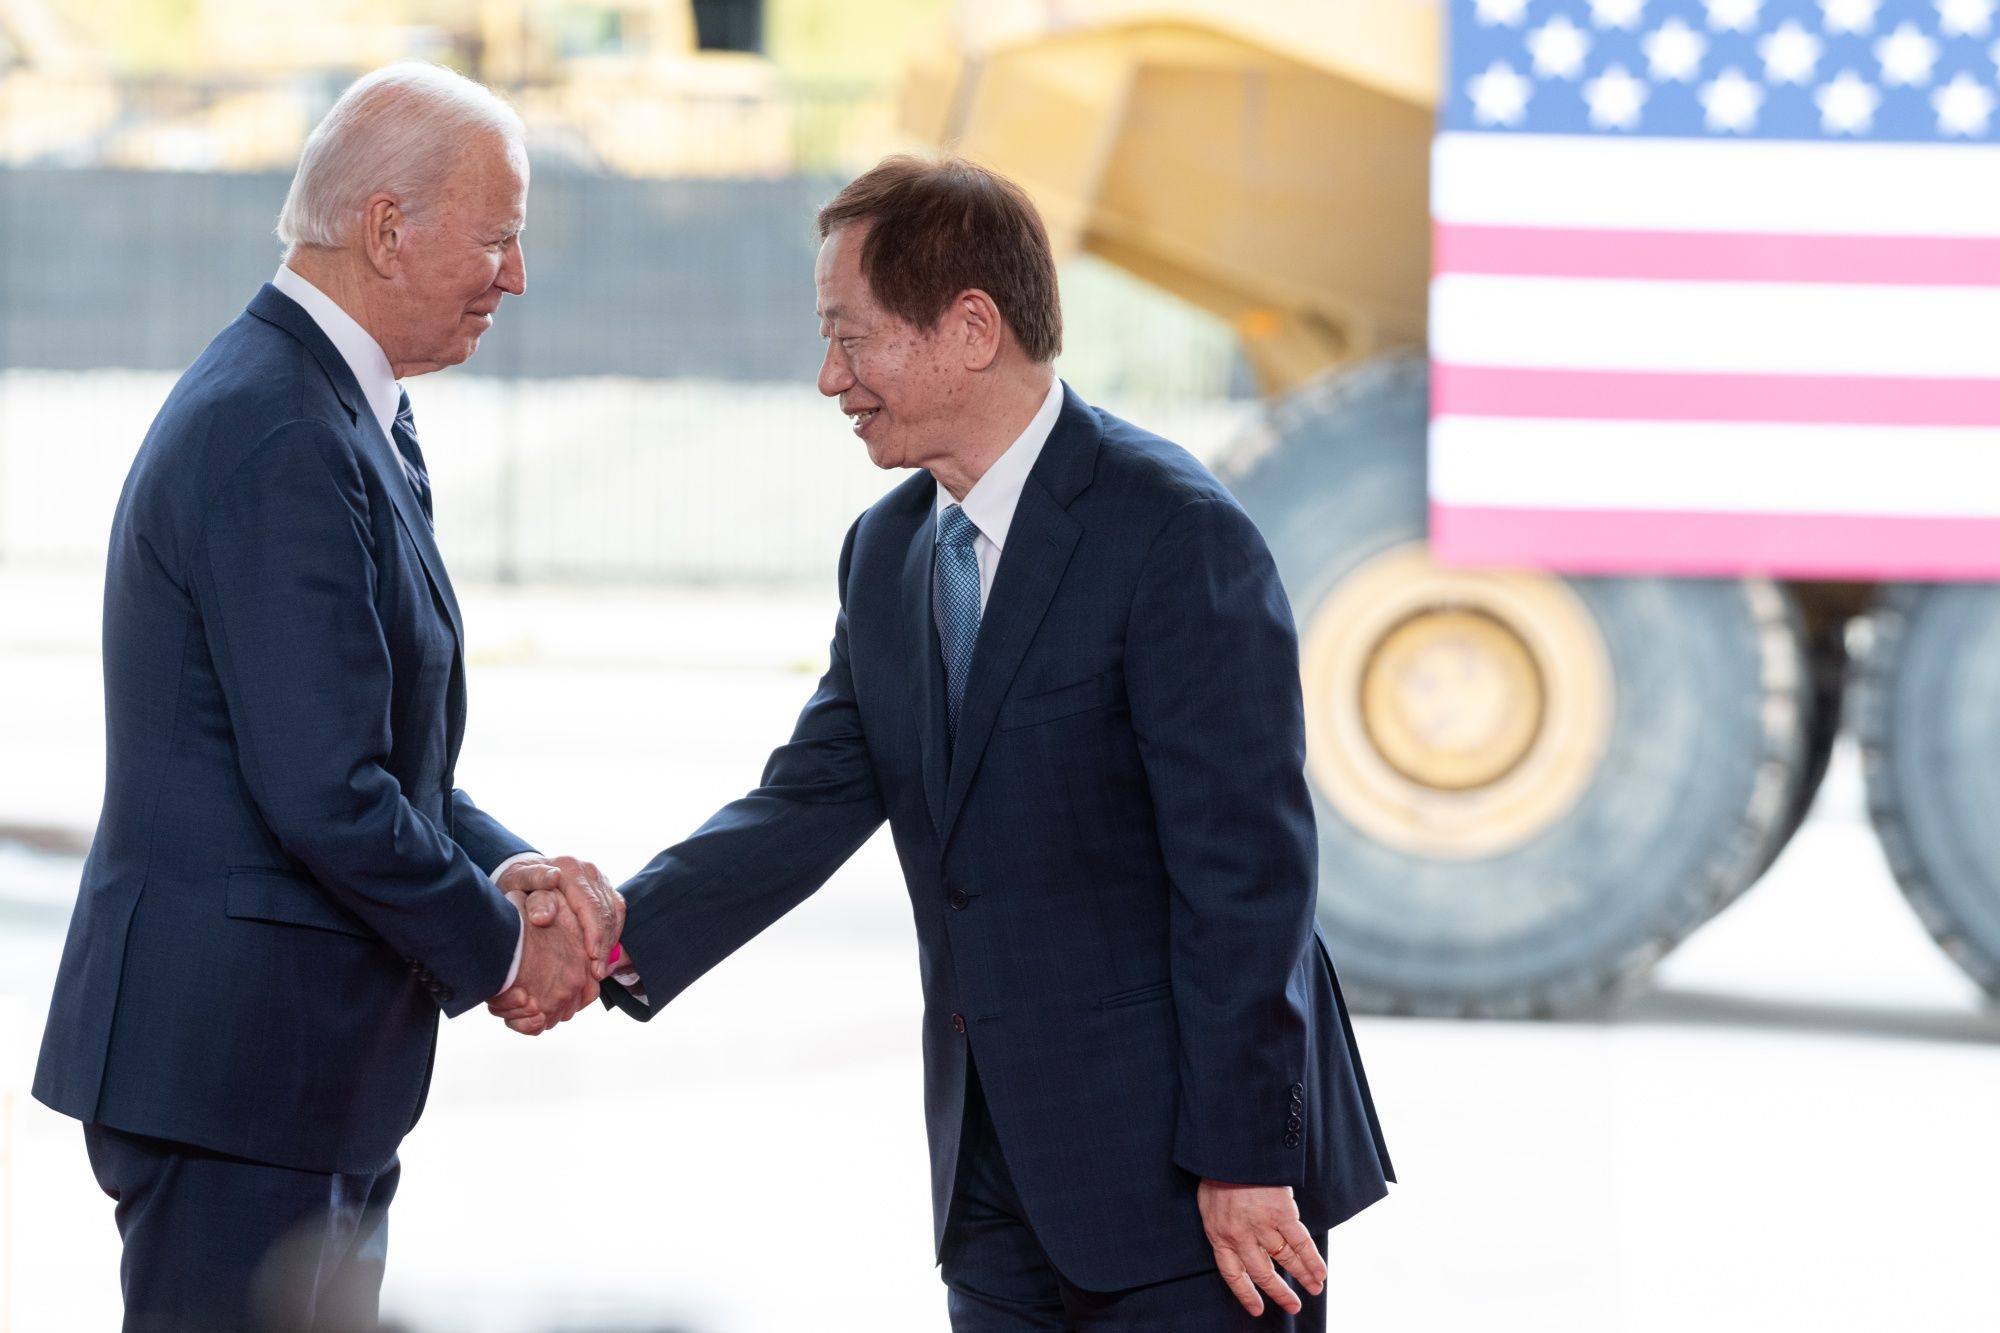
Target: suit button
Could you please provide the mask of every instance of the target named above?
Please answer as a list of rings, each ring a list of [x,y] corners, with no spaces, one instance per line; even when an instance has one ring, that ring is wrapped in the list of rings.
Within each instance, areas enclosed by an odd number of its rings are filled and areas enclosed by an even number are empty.
[[[1302,1120],[1298,1115],[1293,1115],[1287,1119],[1287,1130],[1295,1135],[1303,1126]]]
[[[1293,1100],[1299,1100],[1302,1096],[1304,1090],[1302,1084],[1298,1083],[1294,1083],[1289,1090]]]
[[[970,898],[963,890],[953,890],[949,896],[949,904],[953,910],[963,910],[968,906]]]
[[[966,1024],[962,1015],[958,1013],[953,1013],[950,1020],[952,1028],[955,1033],[962,1034],[966,1031]]]
[[[1296,1132],[1288,1132],[1285,1136],[1283,1141],[1286,1148],[1297,1148],[1300,1144],[1300,1135]]]

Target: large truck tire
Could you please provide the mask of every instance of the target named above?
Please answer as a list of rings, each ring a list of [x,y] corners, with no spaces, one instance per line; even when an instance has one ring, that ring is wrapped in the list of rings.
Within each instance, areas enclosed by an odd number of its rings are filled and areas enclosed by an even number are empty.
[[[2000,657],[2000,588],[1981,584],[1891,586],[1881,590],[1854,669],[1848,709],[1861,751],[1869,810],[1895,879],[1922,922],[1946,953],[1992,996],[2000,997],[2000,697],[1992,672]]]
[[[1787,589],[1799,611],[1810,687],[1805,691],[1802,727],[1805,739],[1805,758],[1802,779],[1797,785],[1779,836],[1770,840],[1765,860],[1750,881],[1761,878],[1805,821],[1830,767],[1832,754],[1842,730],[1850,659],[1846,642],[1849,623],[1860,612],[1869,592],[1845,587],[1830,596],[1824,585],[1803,585]]]
[[[1589,579],[1439,567],[1425,547],[1427,368],[1421,359],[1396,357],[1312,383],[1272,408],[1265,428],[1222,461],[1218,470],[1260,527],[1275,556],[1299,625],[1311,780],[1320,836],[1319,914],[1353,1004],[1371,1012],[1522,1018],[1584,1011],[1644,977],[1657,959],[1752,883],[1797,823],[1808,771],[1812,683],[1798,611],[1786,589],[1765,581]]]

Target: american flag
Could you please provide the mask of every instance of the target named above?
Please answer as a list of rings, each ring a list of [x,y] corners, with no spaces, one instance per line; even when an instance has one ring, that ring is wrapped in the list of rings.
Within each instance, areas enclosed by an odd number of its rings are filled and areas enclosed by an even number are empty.
[[[1592,573],[1772,574],[1795,578],[2000,579],[2000,0],[1452,0],[1449,59],[1433,159],[1431,504],[1433,547],[1444,561]]]

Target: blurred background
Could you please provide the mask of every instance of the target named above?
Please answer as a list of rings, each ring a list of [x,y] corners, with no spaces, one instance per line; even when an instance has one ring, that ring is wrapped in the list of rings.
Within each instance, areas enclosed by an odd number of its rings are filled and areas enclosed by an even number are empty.
[[[1717,554],[1688,529],[1610,537],[1582,557],[1547,534],[1555,463],[1516,467],[1500,541],[1437,552],[1466,497],[1426,427],[1443,380],[1432,227],[1453,225],[1438,130],[1497,130],[1474,30],[1596,33],[1598,70],[1663,22],[1607,0],[1485,0],[1446,11],[1425,0],[321,0],[0,0],[0,1332],[116,1328],[116,1233],[72,1125],[27,1097],[41,1021],[103,782],[97,606],[108,523],[129,459],[176,376],[278,265],[272,228],[304,135],[357,72],[408,56],[448,63],[508,94],[530,127],[529,282],[467,365],[412,384],[473,662],[466,786],[544,848],[586,854],[619,879],[753,782],[822,668],[840,534],[888,485],[814,387],[813,210],[885,152],[956,144],[1028,185],[1062,254],[1066,379],[1088,399],[1182,443],[1219,470],[1269,537],[1299,616],[1322,849],[1321,918],[1341,966],[1402,1186],[1333,1237],[1333,1325],[1374,1330],[1986,1329],[2000,1325],[1988,1282],[2000,1028],[1987,994],[2000,980],[2000,711],[1989,700],[2000,627],[1978,545],[1915,563],[1802,556],[1781,537]],[[532,1043],[475,1014],[446,1025],[427,1117],[406,1144],[384,1314],[413,1332],[920,1330],[945,1326],[930,1254],[913,931],[886,833],[818,895],[641,1029],[599,1012]],[[1971,42],[1972,19],[1906,1],[1868,21]],[[1743,6],[1659,3],[1718,33]],[[1769,19],[1828,24],[1827,6],[1773,2]]]

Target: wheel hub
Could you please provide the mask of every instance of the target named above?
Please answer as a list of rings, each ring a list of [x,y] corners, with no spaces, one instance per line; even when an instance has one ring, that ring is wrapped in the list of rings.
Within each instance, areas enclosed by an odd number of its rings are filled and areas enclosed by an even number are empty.
[[[1544,576],[1442,569],[1419,543],[1384,552],[1356,569],[1319,606],[1306,625],[1301,644],[1309,745],[1309,772],[1322,795],[1359,830],[1395,848],[1435,857],[1490,857],[1525,843],[1561,818],[1587,790],[1610,731],[1613,690],[1609,658],[1588,608],[1562,581]]]

